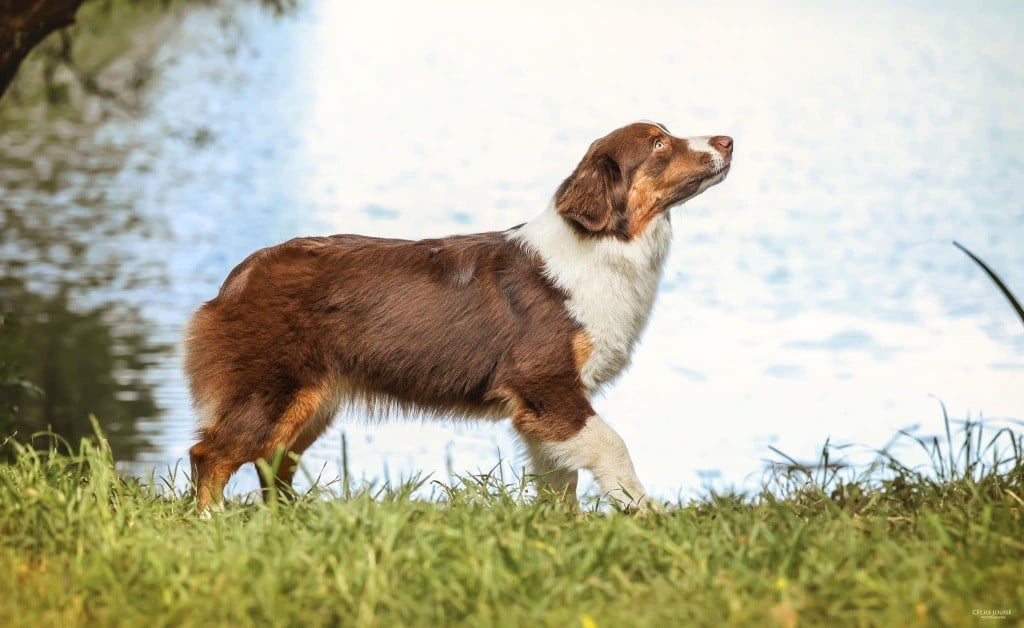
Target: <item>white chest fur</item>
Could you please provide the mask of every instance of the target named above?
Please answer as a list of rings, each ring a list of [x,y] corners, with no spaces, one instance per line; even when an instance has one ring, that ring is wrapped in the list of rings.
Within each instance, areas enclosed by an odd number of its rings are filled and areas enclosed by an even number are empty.
[[[627,243],[613,238],[580,238],[551,206],[544,213],[511,233],[510,237],[522,243],[541,257],[544,262],[547,276],[569,295],[567,306],[572,316],[583,326],[593,344],[593,349],[580,374],[584,385],[590,393],[614,379],[628,366],[634,346],[646,326],[656,295],[665,259],[671,245],[671,226],[666,213],[651,222],[641,236]]]

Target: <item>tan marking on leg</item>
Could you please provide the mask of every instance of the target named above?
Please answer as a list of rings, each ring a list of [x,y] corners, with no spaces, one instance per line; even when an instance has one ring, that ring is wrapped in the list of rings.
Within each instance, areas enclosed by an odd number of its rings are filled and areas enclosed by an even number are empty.
[[[308,422],[312,419],[330,402],[334,392],[334,388],[328,381],[319,385],[300,389],[291,404],[278,421],[271,441],[262,448],[264,458],[271,459],[278,449],[288,450],[294,445],[307,426]]]
[[[241,465],[244,461],[233,460],[229,457],[208,448],[206,441],[202,441],[190,449],[190,458],[192,470],[192,480],[196,497],[198,510],[203,511],[214,505],[220,505],[223,501],[223,491],[228,479]]]
[[[276,474],[276,486],[280,495],[287,499],[295,496],[293,486],[294,476],[298,469],[300,462],[298,458],[325,432],[333,417],[333,408],[319,408],[320,415],[307,422],[304,428],[287,451],[283,455]],[[270,485],[262,474],[259,474],[259,480],[265,496],[269,493]]]
[[[326,428],[329,421],[323,418],[318,426],[312,424],[332,403],[332,398],[336,393],[335,387],[329,381],[322,384],[302,389],[297,393],[291,404],[278,421],[272,439],[261,448],[262,454],[260,458],[271,464],[277,456],[281,456],[275,478],[276,487],[283,490],[286,495],[290,493],[294,476],[298,462],[292,459],[291,453],[299,455],[315,441]],[[268,481],[260,473],[260,482],[266,496],[270,487]]]

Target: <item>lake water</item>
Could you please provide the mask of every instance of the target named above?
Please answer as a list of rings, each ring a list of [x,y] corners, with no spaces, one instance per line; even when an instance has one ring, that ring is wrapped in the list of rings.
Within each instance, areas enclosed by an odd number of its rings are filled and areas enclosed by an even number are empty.
[[[193,10],[158,54],[159,76],[140,115],[117,115],[98,124],[24,120],[0,136],[4,229],[0,250],[9,301],[31,313],[30,355],[63,357],[37,383],[52,391],[68,390],[57,409],[79,430],[96,411],[130,471],[161,474],[187,456],[194,426],[180,368],[179,335],[188,316],[250,251],[294,236],[347,232],[411,238],[509,228],[538,214],[594,138],[635,119],[657,119],[678,135],[730,134],[737,141],[733,170],[724,183],[673,212],[675,242],[651,322],[630,370],[595,405],[628,442],[642,480],[658,496],[688,495],[706,485],[756,487],[772,445],[799,459],[814,459],[825,440],[879,448],[900,428],[921,423],[922,434],[942,431],[941,398],[953,417],[1024,418],[1024,328],[994,286],[950,241],[959,240],[988,262],[1020,296],[1024,293],[1024,7],[1015,1],[970,7],[958,3],[740,4],[724,8],[703,3],[570,3],[525,5],[509,13],[470,3],[457,5],[311,2],[283,19],[242,11],[227,42],[218,10]],[[490,470],[501,456],[514,467],[522,464],[507,425],[373,424],[340,419],[303,459],[313,474],[336,477],[344,431],[353,475],[369,479]],[[232,484],[236,492],[255,487],[255,472],[246,469]]]

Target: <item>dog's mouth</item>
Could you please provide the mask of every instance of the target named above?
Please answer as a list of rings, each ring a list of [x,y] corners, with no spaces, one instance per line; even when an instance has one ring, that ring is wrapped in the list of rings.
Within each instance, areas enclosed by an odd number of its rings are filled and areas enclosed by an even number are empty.
[[[717,167],[710,173],[705,177],[705,180],[708,180],[717,178],[724,179],[728,173],[730,169],[731,165],[731,160]]]
[[[710,187],[719,183],[725,179],[731,167],[731,160],[716,166],[699,180],[697,191],[694,194],[695,196]]]
[[[730,169],[731,161],[729,161],[717,166],[697,179],[691,179],[691,182],[683,187],[678,195],[665,205],[671,207],[681,204],[699,195],[709,188],[720,183],[724,180]]]

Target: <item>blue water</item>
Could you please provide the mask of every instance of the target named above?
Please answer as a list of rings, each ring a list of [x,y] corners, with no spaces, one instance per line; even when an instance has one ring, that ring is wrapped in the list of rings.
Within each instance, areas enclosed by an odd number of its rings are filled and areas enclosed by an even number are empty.
[[[925,433],[941,431],[940,398],[953,416],[1024,417],[1024,328],[990,281],[950,242],[956,238],[988,262],[1019,295],[1024,295],[1024,106],[1024,13],[1018,4],[748,3],[725,7],[699,3],[572,3],[525,6],[506,12],[469,3],[444,7],[313,2],[283,20],[242,11],[240,47],[226,45],[215,8],[193,12],[160,51],[160,74],[143,114],[67,131],[76,140],[73,159],[54,141],[32,150],[18,143],[30,164],[7,178],[21,183],[4,198],[19,211],[53,213],[55,240],[64,216],[102,211],[89,196],[100,193],[105,207],[124,208],[147,229],[114,231],[111,242],[94,240],[96,264],[138,280],[80,298],[127,301],[140,308],[152,341],[172,346],[143,371],[159,410],[140,425],[149,447],[134,457],[133,471],[163,470],[185,456],[193,429],[176,346],[189,312],[214,294],[226,273],[251,250],[299,235],[352,232],[412,238],[507,228],[539,213],[594,138],[637,118],[662,121],[678,136],[727,133],[736,139],[735,164],[727,181],[674,212],[675,243],[655,312],[630,371],[595,405],[630,445],[640,477],[660,497],[688,494],[706,484],[756,486],[771,444],[797,458],[813,458],[826,438],[878,448],[899,428],[919,423]],[[512,467],[522,464],[506,425],[372,424],[341,420],[305,457],[311,472],[337,476],[342,430],[347,436],[352,473],[370,479],[491,469],[501,455]],[[41,184],[48,159],[68,170],[55,194]],[[111,163],[100,178],[87,167],[88,155]],[[239,492],[255,485],[248,471],[233,486]],[[110,247],[119,252],[112,263],[101,254]]]

